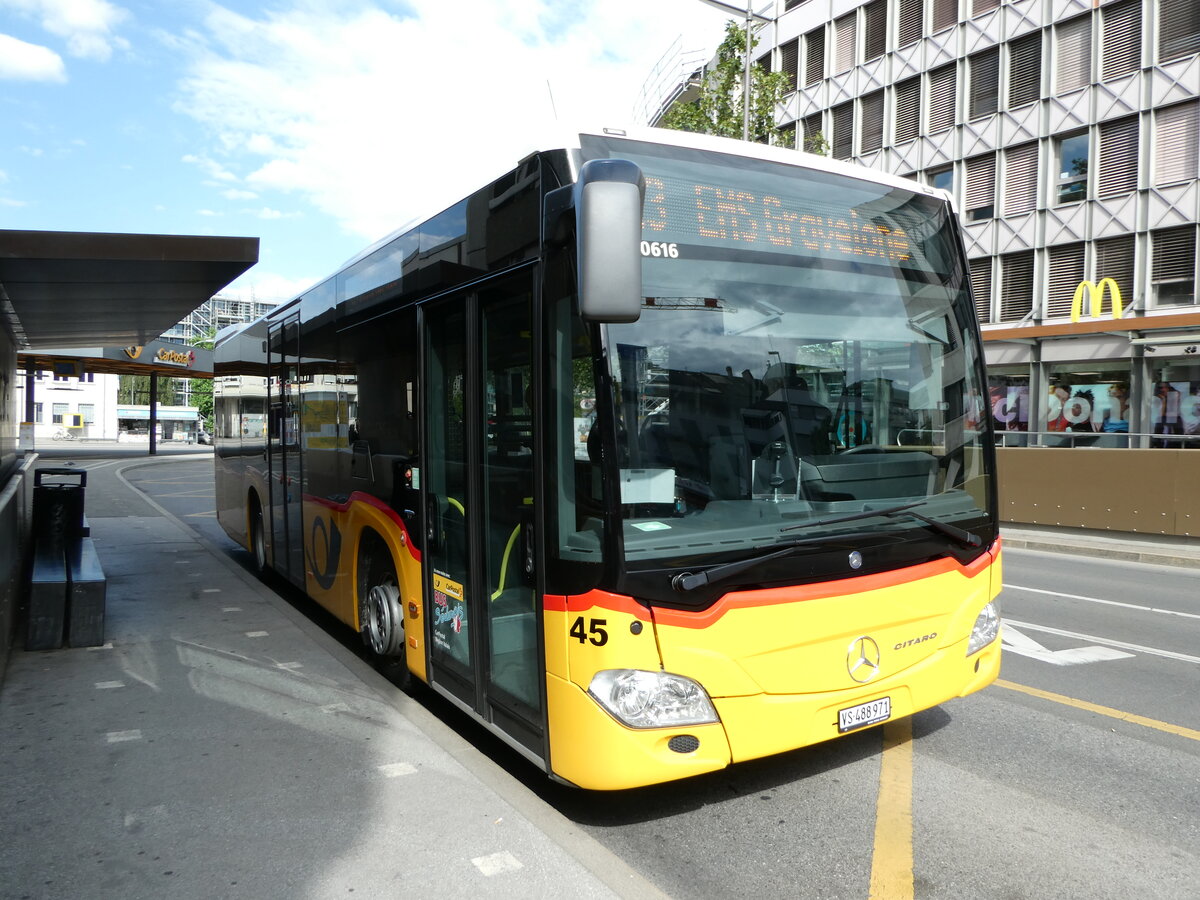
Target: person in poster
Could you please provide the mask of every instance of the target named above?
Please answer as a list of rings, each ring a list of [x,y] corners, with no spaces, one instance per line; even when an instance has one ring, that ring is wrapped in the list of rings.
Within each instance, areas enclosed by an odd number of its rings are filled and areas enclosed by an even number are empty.
[[[1129,386],[1127,382],[1117,382],[1108,387],[1109,407],[1104,411],[1100,429],[1106,433],[1128,433],[1129,429],[1128,415],[1129,403]]]
[[[1046,430],[1052,432],[1063,432],[1067,430],[1069,422],[1065,414],[1066,406],[1070,396],[1070,388],[1062,383],[1052,385],[1049,389]]]

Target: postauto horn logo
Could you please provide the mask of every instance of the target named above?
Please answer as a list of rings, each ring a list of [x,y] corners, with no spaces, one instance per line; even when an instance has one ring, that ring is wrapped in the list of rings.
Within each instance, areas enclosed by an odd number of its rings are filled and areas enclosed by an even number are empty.
[[[1091,318],[1098,318],[1102,315],[1104,297],[1106,292],[1110,294],[1111,298],[1112,319],[1119,319],[1123,318],[1123,308],[1120,290],[1116,282],[1111,278],[1104,278],[1097,284],[1089,280],[1081,281],[1075,291],[1072,299],[1070,316],[1072,322],[1078,322],[1081,318],[1084,294],[1088,296],[1088,313]]]

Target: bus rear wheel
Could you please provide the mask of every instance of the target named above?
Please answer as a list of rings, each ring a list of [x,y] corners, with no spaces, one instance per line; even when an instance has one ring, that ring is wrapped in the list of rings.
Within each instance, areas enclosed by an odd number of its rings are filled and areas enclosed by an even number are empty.
[[[252,507],[250,527],[250,539],[252,556],[255,573],[261,578],[266,578],[268,570],[264,523],[261,507],[257,502],[253,502]]]

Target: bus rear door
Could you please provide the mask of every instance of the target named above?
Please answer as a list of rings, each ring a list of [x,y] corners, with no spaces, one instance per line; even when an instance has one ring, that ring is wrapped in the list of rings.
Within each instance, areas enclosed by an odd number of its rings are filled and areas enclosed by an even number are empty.
[[[302,516],[302,494],[303,486],[299,440],[300,433],[299,370],[299,313],[269,326],[268,336],[269,400],[269,424],[267,440],[268,474],[270,485],[270,513],[269,517],[275,568],[296,585],[304,587]]]

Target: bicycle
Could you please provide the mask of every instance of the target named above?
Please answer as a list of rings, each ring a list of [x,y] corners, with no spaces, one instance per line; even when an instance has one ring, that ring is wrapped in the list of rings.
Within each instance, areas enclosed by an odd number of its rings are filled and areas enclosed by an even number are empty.
[[[78,435],[66,428],[61,428],[52,435],[52,439],[57,441],[62,440],[76,440]]]

